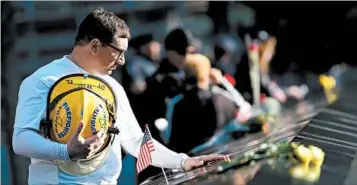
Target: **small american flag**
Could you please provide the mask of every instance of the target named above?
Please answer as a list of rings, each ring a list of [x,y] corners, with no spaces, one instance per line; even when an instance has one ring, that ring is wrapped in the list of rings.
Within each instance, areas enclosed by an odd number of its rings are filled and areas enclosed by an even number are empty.
[[[143,138],[142,143],[138,157],[138,158],[136,166],[137,170],[137,174],[138,174],[152,163],[151,152],[155,151],[154,144],[149,130],[148,125],[145,125],[145,129]]]

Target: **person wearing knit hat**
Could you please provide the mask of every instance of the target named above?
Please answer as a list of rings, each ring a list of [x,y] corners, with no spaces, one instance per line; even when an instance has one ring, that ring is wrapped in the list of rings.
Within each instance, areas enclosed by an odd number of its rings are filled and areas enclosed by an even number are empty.
[[[139,117],[144,122],[149,123],[153,123],[157,119],[161,118],[165,116],[166,107],[166,103],[165,99],[173,97],[182,92],[184,88],[183,82],[184,78],[183,66],[188,46],[190,45],[189,40],[185,33],[182,29],[178,28],[168,33],[165,39],[163,44],[166,52],[166,56],[161,61],[158,68],[155,73],[146,79],[147,88],[143,94],[150,103],[146,103],[140,107],[144,110],[154,110],[149,113],[145,112]],[[155,131],[152,131],[152,134],[155,134]],[[145,105],[151,106],[146,108]]]
[[[184,81],[184,75],[183,68],[187,50],[190,45],[189,39],[183,30],[178,28],[171,31],[166,37],[164,41],[164,47],[166,52],[166,56],[160,63],[158,70],[150,77],[147,80],[148,87],[146,92],[154,104],[158,106],[154,109],[157,111],[157,115],[151,114],[150,116],[156,119],[164,116],[166,108],[165,98],[171,98],[182,92],[184,88],[183,79]]]
[[[167,55],[167,59],[170,64],[179,69],[183,67],[184,58],[187,52],[187,50],[190,45],[189,40],[187,36],[184,31],[184,30],[178,28],[170,32],[166,37],[164,41],[164,45]]]
[[[182,29],[178,28],[169,32],[165,38],[163,43],[166,55],[161,61],[158,68],[154,74],[146,79],[146,83],[147,85],[145,91],[140,95],[140,99],[144,100],[144,103],[139,101],[140,105],[137,109],[139,122],[144,123],[148,123],[151,133],[153,137],[159,139],[160,143],[165,143],[160,138],[160,132],[155,125],[155,121],[165,117],[167,107],[166,100],[184,91],[184,77],[183,66],[188,46],[190,45],[188,37]],[[161,169],[150,167],[139,175],[139,183],[149,177],[161,172]]]

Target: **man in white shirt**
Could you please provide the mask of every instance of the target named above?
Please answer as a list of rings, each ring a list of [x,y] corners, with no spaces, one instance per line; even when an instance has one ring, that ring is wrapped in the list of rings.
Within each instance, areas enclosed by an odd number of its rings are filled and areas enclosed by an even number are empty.
[[[124,21],[111,12],[100,9],[96,9],[87,16],[80,25],[75,41],[75,46],[72,53],[54,61],[42,67],[24,80],[21,85],[18,96],[18,102],[15,119],[13,139],[13,148],[15,153],[31,158],[31,163],[29,167],[29,174],[28,183],[36,185],[49,184],[116,184],[121,171],[121,147],[136,158],[139,152],[143,134],[133,113],[124,90],[116,80],[109,76],[115,68],[125,63],[124,55],[127,49],[130,36],[129,28]],[[45,118],[47,96],[52,85],[60,78],[73,73],[86,73],[101,77],[111,85],[116,94],[118,107],[117,114],[118,120],[115,124],[121,131],[113,143],[102,166],[91,174],[82,176],[70,174],[63,171],[52,161],[56,160],[69,161],[79,157],[86,158],[100,148],[101,138],[105,135],[100,132],[92,137],[85,140],[77,134],[74,134],[67,144],[58,143],[44,138],[40,133],[40,121]],[[159,143],[154,141],[156,150],[152,153],[152,165],[175,169],[188,170],[198,167],[209,161],[218,160],[226,160],[226,156],[218,155],[213,155],[194,157],[189,157],[184,154],[179,154],[169,150]]]

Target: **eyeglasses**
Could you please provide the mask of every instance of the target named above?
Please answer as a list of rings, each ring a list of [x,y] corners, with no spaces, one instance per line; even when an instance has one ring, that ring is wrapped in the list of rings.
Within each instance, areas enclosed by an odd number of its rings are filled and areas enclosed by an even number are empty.
[[[115,50],[116,50],[118,57],[119,58],[123,57],[125,53],[125,50],[120,49],[110,44],[103,44],[110,47],[114,49]]]

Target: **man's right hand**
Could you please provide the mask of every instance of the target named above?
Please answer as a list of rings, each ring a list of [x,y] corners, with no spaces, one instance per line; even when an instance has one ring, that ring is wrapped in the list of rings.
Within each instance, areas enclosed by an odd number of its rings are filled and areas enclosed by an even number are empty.
[[[84,159],[88,159],[98,152],[104,144],[106,136],[107,136],[106,131],[102,129],[94,135],[88,139],[84,139],[80,134],[83,128],[83,123],[81,122],[78,126],[75,132],[67,144],[67,147],[70,159],[73,160]]]

